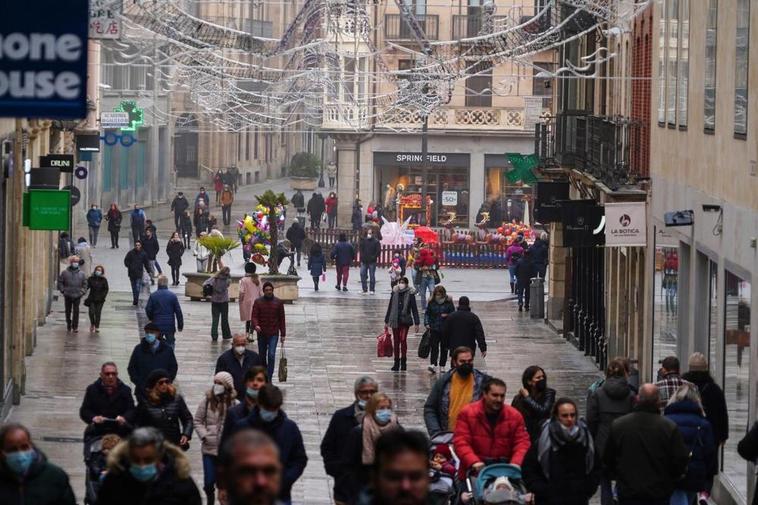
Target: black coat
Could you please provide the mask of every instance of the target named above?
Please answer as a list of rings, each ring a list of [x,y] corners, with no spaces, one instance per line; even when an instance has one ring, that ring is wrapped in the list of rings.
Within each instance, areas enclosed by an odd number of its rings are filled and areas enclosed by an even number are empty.
[[[36,448],[37,452],[37,460],[33,462],[22,483],[5,465],[4,462],[0,462],[0,505],[76,505],[76,500],[67,475],[62,469],[48,462],[44,454]]]
[[[251,411],[246,402],[243,396],[238,404],[228,409],[224,422],[222,433],[222,440],[223,438],[223,434],[230,433],[234,430],[235,425],[248,417]],[[219,445],[221,445],[220,441]]]
[[[171,209],[175,215],[180,215],[184,213],[189,207],[189,203],[185,196],[176,196],[173,200],[171,204]]]
[[[362,463],[363,441],[363,434],[362,425],[356,425],[349,433],[346,439],[341,461],[341,474],[339,480],[335,480],[335,493],[338,489],[345,502],[352,505],[357,503],[361,492],[369,483],[371,470],[371,465],[366,465]]]
[[[611,428],[612,423],[620,417],[632,412],[635,401],[635,395],[630,388],[625,378],[612,377],[607,379],[597,390],[588,397],[587,406],[587,420],[590,431],[595,440],[595,444],[598,454],[604,454],[605,448]]]
[[[167,371],[172,381],[175,379],[178,369],[177,363],[173,349],[161,341],[155,354],[151,351],[150,346],[143,338],[133,349],[128,366],[128,372],[130,379],[135,386],[135,395],[138,400],[145,397],[145,391],[144,389],[147,377],[153,371],[159,369],[163,369]]]
[[[690,371],[681,376],[683,379],[695,384],[698,388],[701,397],[703,409],[707,418],[711,425],[717,446],[721,444],[727,440],[729,435],[729,417],[724,393],[718,384],[716,384],[708,371]]]
[[[89,289],[87,298],[93,302],[104,302],[109,291],[109,285],[107,279],[103,276],[97,276],[93,275],[88,278],[87,282]]]
[[[157,238],[154,234],[149,237],[145,236],[142,241],[143,249],[147,255],[150,260],[155,260],[160,249],[160,246]]]
[[[108,222],[108,229],[110,232],[114,232],[118,233],[120,230],[122,219],[122,215],[120,211],[114,211],[109,209],[108,213],[106,214],[105,218]]]
[[[365,264],[376,263],[379,257],[381,249],[381,245],[378,239],[374,237],[370,238],[366,237],[366,238],[361,239],[359,246],[360,259],[361,263]]]
[[[755,462],[758,457],[758,422],[756,422],[742,440],[738,444],[737,450],[741,457],[749,461]],[[753,505],[758,505],[758,492],[756,492],[753,501]]]
[[[291,201],[292,205],[297,209],[300,209],[305,208],[305,204],[304,195],[301,193],[295,193],[292,198]]]
[[[113,395],[108,395],[102,384],[103,380],[99,379],[87,387],[79,413],[81,420],[87,424],[91,424],[94,417],[99,416],[114,419],[118,416],[124,417],[128,423],[133,424],[135,419],[136,411],[131,389],[119,380],[116,391]],[[130,431],[128,427],[122,427],[114,423],[93,424],[92,435],[100,435],[108,433],[116,433],[123,437]]]
[[[193,225],[191,216],[190,216],[185,213],[181,216],[180,223],[180,227],[182,235],[191,235],[193,230]]]
[[[166,247],[166,252],[169,258],[168,264],[171,266],[175,266],[178,267],[182,265],[182,258],[184,251],[184,245],[181,240],[177,241],[169,240]]]
[[[161,398],[158,404],[154,404],[147,400],[140,403],[137,408],[136,423],[137,427],[153,427],[162,432],[166,440],[178,446],[181,436],[191,438],[194,426],[193,417],[181,395],[177,394],[173,397]]]
[[[337,410],[332,416],[328,427],[320,446],[320,452],[324,462],[326,473],[335,479],[334,494],[336,500],[345,502],[348,498],[342,479],[344,472],[342,464],[342,456],[345,451],[349,437],[354,428],[359,424],[355,416],[356,403],[353,403],[347,407]]]
[[[548,263],[549,251],[549,243],[538,238],[529,249],[532,260],[536,265],[545,265]]]
[[[449,315],[445,320],[442,327],[443,336],[449,344],[448,348],[452,351],[458,347],[465,346],[470,348],[475,353],[477,344],[481,352],[486,352],[487,348],[483,328],[480,320],[477,315],[472,312],[470,308],[459,306],[457,310]]]
[[[531,257],[523,256],[517,263],[515,267],[515,271],[518,285],[529,289],[530,280],[537,276],[537,268]]]
[[[325,202],[323,198],[316,195],[310,198],[307,205],[307,211],[311,216],[312,218],[319,217],[324,213],[325,209]]]
[[[518,410],[522,415],[532,443],[534,444],[538,439],[542,430],[542,426],[544,421],[550,418],[552,409],[556,398],[556,391],[551,388],[547,388],[541,395],[535,396],[523,397],[520,393],[515,396],[511,403],[512,407]]]
[[[138,252],[136,249],[132,249],[125,255],[124,264],[127,268],[129,278],[133,280],[136,279],[141,279],[145,271],[151,272],[151,268],[148,255],[144,250]]]
[[[233,377],[235,389],[237,393],[237,398],[244,402],[246,392],[245,375],[248,370],[256,366],[263,366],[263,361],[259,354],[246,348],[241,365],[233,349],[229,349],[223,353],[218,357],[214,374],[224,371],[230,373]]]
[[[294,222],[286,232],[286,239],[289,240],[294,248],[299,250],[301,248],[306,236],[304,230],[298,222]]]

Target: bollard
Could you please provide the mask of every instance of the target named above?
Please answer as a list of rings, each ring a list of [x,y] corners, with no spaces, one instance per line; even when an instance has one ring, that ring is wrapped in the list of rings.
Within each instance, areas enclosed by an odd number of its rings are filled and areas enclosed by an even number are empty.
[[[544,319],[545,314],[544,307],[544,283],[545,279],[540,277],[531,278],[530,287],[530,307],[529,314],[531,319]]]

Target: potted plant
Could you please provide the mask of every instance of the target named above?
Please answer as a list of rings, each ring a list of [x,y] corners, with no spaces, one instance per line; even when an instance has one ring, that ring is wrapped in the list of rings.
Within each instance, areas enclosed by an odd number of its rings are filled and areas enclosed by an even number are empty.
[[[310,153],[305,152],[301,152],[294,155],[292,159],[288,170],[291,180],[290,182],[292,189],[299,189],[305,191],[311,191],[316,189],[319,176],[322,168],[320,159],[316,156]]]
[[[260,276],[265,280],[273,283],[276,296],[286,302],[291,302],[299,297],[298,287],[299,275],[280,274],[278,269],[279,261],[277,246],[278,242],[278,227],[279,217],[282,210],[289,202],[283,193],[277,194],[268,189],[264,194],[255,196],[260,206],[265,209],[267,217],[267,224],[264,228],[268,235],[269,248],[268,263],[269,274]]]
[[[202,272],[186,272],[183,274],[187,280],[185,284],[185,295],[194,301],[199,301],[204,299],[202,286],[207,279],[224,267],[223,261],[223,257],[232,250],[240,246],[240,242],[230,238],[225,238],[220,232],[214,231],[211,234],[198,238],[198,242],[206,248],[210,253],[207,264],[206,271]],[[242,276],[238,274],[232,274],[229,294],[231,302],[237,299],[239,292],[239,281]]]
[[[230,238],[226,238],[220,235],[212,234],[197,238],[201,245],[207,248],[210,254],[207,269],[207,273],[215,273],[224,267],[222,259],[228,252],[240,246],[240,242]]]

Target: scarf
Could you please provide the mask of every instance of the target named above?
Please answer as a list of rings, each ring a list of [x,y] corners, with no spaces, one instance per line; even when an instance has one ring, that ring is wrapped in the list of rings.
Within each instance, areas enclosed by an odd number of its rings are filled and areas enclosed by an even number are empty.
[[[388,321],[389,326],[392,328],[398,328],[401,322],[400,318],[402,314],[408,314],[410,299],[414,294],[409,287],[402,290],[398,288],[397,290],[392,293],[390,304],[390,311]],[[401,292],[406,294],[403,302],[402,313],[399,309],[399,300]]]
[[[380,426],[371,415],[364,416],[362,426],[362,463],[365,465],[370,465],[374,463],[375,457],[375,447],[376,443],[382,434],[399,428],[396,415],[393,413],[390,421],[385,426]]]
[[[557,420],[552,420],[545,424],[541,432],[538,442],[538,460],[542,469],[543,473],[548,480],[550,479],[550,453],[559,451],[569,444],[578,444],[585,448],[585,474],[589,475],[593,469],[595,456],[594,455],[594,443],[584,420],[580,419],[577,424],[578,430],[573,434],[568,433]]]

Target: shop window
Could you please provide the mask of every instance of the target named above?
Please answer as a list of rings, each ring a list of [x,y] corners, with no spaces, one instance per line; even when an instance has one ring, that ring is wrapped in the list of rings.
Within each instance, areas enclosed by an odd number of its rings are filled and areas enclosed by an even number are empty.
[[[514,168],[509,164],[505,167],[488,168],[485,189],[486,198],[476,217],[478,223],[481,219],[481,214],[484,210],[489,213],[489,227],[498,227],[504,222],[514,222],[523,223],[526,219],[525,212],[529,212],[529,222],[533,223],[532,214],[533,209],[526,202],[533,202],[534,186],[525,185],[521,182],[511,183],[504,175]]]
[[[490,62],[478,62],[470,66],[467,73],[471,76],[466,79],[466,94],[465,103],[467,107],[492,107],[492,68]]]
[[[737,28],[736,32],[735,67],[734,131],[735,135],[743,137],[747,134],[748,97],[749,55],[750,7],[751,0],[737,0]]]
[[[653,355],[653,363],[656,368],[663,358],[677,354],[678,327],[679,283],[679,252],[677,247],[663,246],[657,246],[655,258],[654,330]]]
[[[750,352],[751,330],[750,324],[751,304],[751,283],[726,270],[725,275],[724,318],[724,357],[723,361],[724,377],[724,389],[729,416],[730,436],[724,447],[724,462],[723,475],[729,479],[742,498],[746,500],[748,479],[753,477],[748,473],[748,463],[737,454],[737,445],[748,424],[750,401]]]
[[[709,0],[706,30],[705,57],[704,90],[704,130],[711,131],[715,130],[716,116],[716,100],[717,40],[718,6],[718,0]]]
[[[666,120],[669,126],[676,126],[676,118],[678,67],[679,22],[679,0],[667,0],[668,50],[666,88],[667,99]]]

